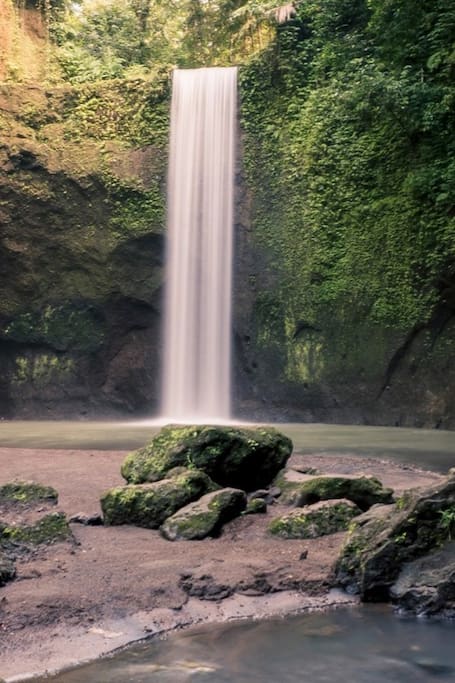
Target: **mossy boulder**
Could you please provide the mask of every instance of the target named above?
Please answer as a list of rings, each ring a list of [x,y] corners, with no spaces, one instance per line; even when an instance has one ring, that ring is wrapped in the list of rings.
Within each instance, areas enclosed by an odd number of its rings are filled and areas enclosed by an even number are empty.
[[[0,586],[4,585],[11,580],[15,578],[16,572],[14,564],[10,559],[6,557],[4,553],[0,549]]]
[[[105,524],[110,525],[130,524],[157,530],[164,521],[178,510],[214,488],[213,483],[207,475],[199,471],[186,470],[178,473],[172,477],[151,483],[138,485],[129,485],[111,489],[102,496],[101,503]]]
[[[375,477],[342,475],[335,474],[314,476],[305,474],[292,470],[285,470],[279,474],[274,483],[282,490],[280,502],[298,507],[315,503],[322,500],[337,499],[347,499],[353,502],[365,511],[375,504],[387,504],[393,502],[393,490],[383,487],[382,483]]]
[[[247,506],[243,514],[265,514],[267,511],[267,503],[265,499],[261,498],[253,498],[248,501]]]
[[[353,521],[349,535],[335,567],[336,583],[352,593],[358,593],[365,601],[384,601],[390,598],[390,589],[404,565],[426,555],[448,543],[455,533],[455,476],[452,475],[435,485],[426,489],[406,492],[393,506],[376,506]]]
[[[361,513],[359,507],[350,500],[325,500],[300,509],[293,510],[286,514],[272,520],[269,526],[269,531],[273,534],[286,539],[302,539],[315,538],[325,535],[347,530],[352,519]]]
[[[215,482],[221,486],[238,488],[248,491],[268,485],[276,474],[283,468],[293,450],[291,440],[273,428],[263,427],[255,429],[243,429],[231,427],[199,426],[167,426],[145,447],[128,455],[122,466],[122,476],[130,483],[135,484],[159,480],[165,477],[168,471],[177,466],[189,466],[205,472]]]
[[[226,488],[206,494],[197,501],[186,506],[167,519],[160,528],[162,535],[167,539],[172,541],[179,540],[200,540],[210,536],[214,536],[218,534],[224,524],[239,515],[246,507],[246,495],[242,490],[231,488]]]
[[[55,504],[58,502],[58,493],[54,488],[33,482],[13,481],[0,486],[0,505],[4,504],[25,505],[30,505],[46,503]]]
[[[66,517],[63,513],[52,513],[43,516],[40,520],[33,524],[29,525],[17,525],[5,526],[0,529],[0,544],[8,545],[9,542],[31,545],[48,544],[66,540],[72,536]]]

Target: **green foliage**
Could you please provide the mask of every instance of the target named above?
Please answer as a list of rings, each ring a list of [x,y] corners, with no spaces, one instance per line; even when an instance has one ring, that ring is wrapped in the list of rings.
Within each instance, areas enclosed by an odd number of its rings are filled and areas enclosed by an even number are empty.
[[[54,383],[62,383],[72,375],[75,371],[75,362],[70,358],[62,358],[56,355],[50,354],[40,354],[34,357],[29,358],[22,356],[17,356],[15,360],[16,364],[16,368],[12,382],[18,385],[25,383],[40,386],[44,386]]]
[[[335,367],[379,367],[390,354],[389,343],[430,318],[439,294],[435,284],[455,257],[454,158],[455,89],[453,85],[453,11],[444,2],[391,2],[356,0],[328,0],[298,4],[297,17],[279,28],[276,41],[241,71],[241,109],[244,134],[245,169],[253,200],[253,236],[256,248],[265,263],[256,285],[260,293],[255,307],[256,343],[263,354],[281,348],[282,377],[298,381],[328,378]],[[360,361],[357,341],[351,336],[361,329],[370,330],[370,357]],[[344,330],[345,341],[337,334],[337,347],[332,346],[333,330]],[[324,358],[324,365],[311,363],[311,357]],[[389,328],[389,342],[383,334]]]
[[[453,538],[454,533],[455,535],[455,507],[454,506],[444,509],[439,512],[440,516],[439,527],[447,533],[447,537],[450,542]]]

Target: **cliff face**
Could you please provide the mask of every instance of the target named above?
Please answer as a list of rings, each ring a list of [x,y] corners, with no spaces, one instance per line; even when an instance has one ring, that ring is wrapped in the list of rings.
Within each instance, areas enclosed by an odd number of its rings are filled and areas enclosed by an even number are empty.
[[[369,16],[355,11],[350,19],[329,16],[326,34],[318,7],[302,2],[297,17],[279,29],[277,41],[240,73],[241,139],[237,180],[234,328],[235,413],[246,417],[455,428],[455,209],[453,203],[453,94],[448,67],[426,67],[428,60],[403,68],[374,55]],[[155,414],[159,403],[165,199],[169,97],[167,77],[161,81],[113,81],[69,87],[42,87],[35,85],[0,85],[0,417],[44,417]]]
[[[167,129],[167,84],[150,85],[127,82],[94,88],[44,90],[36,86],[3,86],[0,90],[0,218],[3,230],[0,239],[1,281],[0,322],[0,413],[4,416],[69,416],[153,411],[157,404],[160,348],[160,293],[162,282],[164,194]]]

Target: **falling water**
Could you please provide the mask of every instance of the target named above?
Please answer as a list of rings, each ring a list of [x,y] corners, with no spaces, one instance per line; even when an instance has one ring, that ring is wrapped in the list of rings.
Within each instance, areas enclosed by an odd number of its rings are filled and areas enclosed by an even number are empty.
[[[168,196],[167,284],[165,308],[163,395],[162,412],[166,418],[183,422],[228,420],[230,413],[231,301],[232,241],[235,129],[236,121],[236,67],[186,70],[175,70],[173,78]]]

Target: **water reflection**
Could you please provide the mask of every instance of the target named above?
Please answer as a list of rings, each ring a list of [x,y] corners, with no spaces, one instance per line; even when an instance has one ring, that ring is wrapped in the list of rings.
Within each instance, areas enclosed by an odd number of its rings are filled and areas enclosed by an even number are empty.
[[[295,450],[304,453],[323,453],[329,456],[335,453],[347,453],[393,459],[400,462],[412,463],[437,471],[445,472],[450,467],[455,466],[455,432],[435,430],[420,430],[416,429],[294,423],[275,425],[293,439]],[[30,448],[58,448],[81,449],[91,448],[109,450],[128,450],[138,448],[150,440],[161,426],[154,421],[130,422],[19,421],[0,421],[0,446]]]
[[[335,611],[262,622],[249,622],[189,631],[174,635],[165,640],[137,646],[114,657],[85,666],[52,679],[56,683],[165,683],[344,683],[349,680],[358,683],[430,683],[443,680],[455,681],[454,624],[398,619],[383,607]]]

